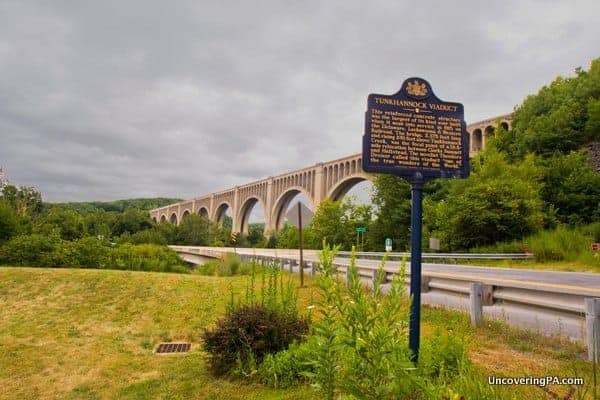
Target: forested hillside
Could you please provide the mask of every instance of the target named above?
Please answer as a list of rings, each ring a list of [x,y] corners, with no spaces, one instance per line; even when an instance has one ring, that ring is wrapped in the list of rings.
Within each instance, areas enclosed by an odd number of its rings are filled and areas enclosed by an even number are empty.
[[[121,212],[131,208],[147,211],[180,201],[182,199],[170,198],[162,198],[143,198],[127,199],[105,202],[100,202],[96,201],[92,202],[77,202],[55,203],[45,203],[45,209],[58,208],[64,210],[73,210],[83,215],[94,212],[99,210]]]

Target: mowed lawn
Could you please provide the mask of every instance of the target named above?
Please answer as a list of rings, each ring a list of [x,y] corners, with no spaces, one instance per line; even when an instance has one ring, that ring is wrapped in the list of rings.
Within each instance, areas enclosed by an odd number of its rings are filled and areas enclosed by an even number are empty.
[[[274,390],[261,385],[212,377],[208,372],[199,343],[201,332],[222,316],[230,296],[230,286],[236,293],[244,293],[249,277],[218,278],[194,275],[98,270],[24,268],[0,267],[0,399],[307,399],[321,398],[308,386],[285,390]],[[467,314],[423,307],[422,335],[429,335],[436,329],[463,336],[468,344],[469,356],[482,372],[482,385],[487,385],[486,375],[584,377],[587,385],[572,398],[592,398],[592,364],[583,360],[585,350],[581,345],[508,328],[504,324],[487,322],[481,328],[471,328]],[[191,352],[184,355],[161,356],[153,353],[156,344],[163,341],[190,341],[196,345]],[[506,388],[508,398],[521,399],[554,398],[538,387],[513,386]],[[300,289],[301,308],[308,305],[313,288]],[[565,397],[569,388],[564,386],[551,386],[550,390]]]
[[[246,277],[222,278],[175,274],[97,270],[23,268],[0,268],[0,399],[195,399],[312,399],[316,394],[308,387],[284,391],[211,377],[205,365],[201,349],[196,347],[186,355],[161,356],[153,353],[154,346],[161,341],[182,340],[198,344],[201,332],[223,314],[229,295],[229,284],[238,292],[244,292]]]

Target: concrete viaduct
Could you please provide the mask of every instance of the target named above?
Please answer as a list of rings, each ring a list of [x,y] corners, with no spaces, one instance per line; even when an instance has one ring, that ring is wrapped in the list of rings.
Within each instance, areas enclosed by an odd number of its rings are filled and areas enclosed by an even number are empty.
[[[159,208],[150,211],[151,218],[158,222],[169,222],[177,225],[186,217],[195,213],[205,216],[212,222],[221,223],[228,209],[230,208],[233,222],[232,231],[248,233],[248,221],[253,208],[259,202],[265,210],[265,233],[282,230],[286,212],[291,201],[297,194],[302,193],[312,202],[309,206],[314,211],[323,199],[328,198],[335,200],[342,198],[353,186],[362,181],[372,178],[361,169],[362,154],[356,154],[331,161],[323,162],[297,170],[263,179]],[[495,128],[500,123],[506,130],[511,129],[511,115],[504,115],[467,125],[470,142],[470,157],[485,148],[487,140],[494,135]]]

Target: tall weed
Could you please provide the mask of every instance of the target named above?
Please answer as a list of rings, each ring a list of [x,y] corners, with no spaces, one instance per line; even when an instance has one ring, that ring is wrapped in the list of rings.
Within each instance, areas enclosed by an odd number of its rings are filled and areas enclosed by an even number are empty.
[[[400,398],[420,390],[419,377],[412,372],[415,368],[410,359],[411,354],[408,347],[407,326],[409,302],[405,294],[405,274],[404,269],[395,277],[387,294],[383,295],[383,264],[371,290],[362,285],[355,263],[355,258],[353,254],[347,277],[348,286],[344,287],[332,262],[338,248],[330,249],[325,243],[320,258],[322,269],[317,281],[320,296],[316,304],[317,322],[313,325],[309,342],[313,347],[314,360],[310,364],[313,371],[307,374],[323,392],[327,399],[334,399],[337,393],[345,393],[364,399]]]

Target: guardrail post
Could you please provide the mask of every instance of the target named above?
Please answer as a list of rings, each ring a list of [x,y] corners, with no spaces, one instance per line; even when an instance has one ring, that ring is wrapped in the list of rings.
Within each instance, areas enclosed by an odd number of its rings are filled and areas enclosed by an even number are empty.
[[[289,261],[289,272],[291,273],[295,272],[293,270],[294,264],[295,266],[295,261],[291,259],[287,260]]]
[[[313,261],[311,264],[311,273],[310,271],[311,276],[315,277],[318,267],[318,263]]]
[[[349,287],[350,287],[350,266],[347,266],[346,269],[346,286]]]
[[[491,306],[494,304],[493,297],[493,286],[491,285],[484,285],[486,284],[482,285],[482,305],[485,306]]]
[[[586,342],[588,350],[588,357],[590,361],[596,360],[596,362],[600,361],[600,298],[585,298],[586,324]]]
[[[426,275],[423,275],[421,278],[421,292],[424,293],[429,292],[430,288],[429,286],[431,279],[431,277]]]
[[[470,310],[471,322],[473,326],[477,326],[481,325],[482,321],[483,291],[483,284],[479,282],[475,282],[470,284]]]
[[[373,270],[372,271],[372,280],[373,292],[374,292],[377,279],[378,279],[378,274],[379,270],[375,269]]]

